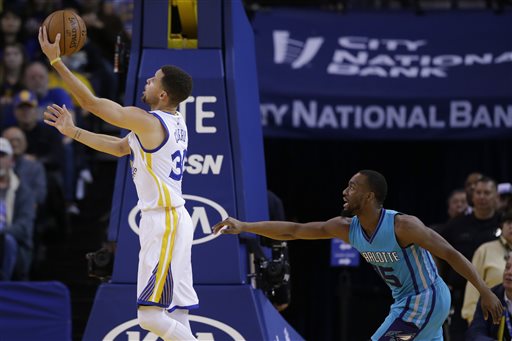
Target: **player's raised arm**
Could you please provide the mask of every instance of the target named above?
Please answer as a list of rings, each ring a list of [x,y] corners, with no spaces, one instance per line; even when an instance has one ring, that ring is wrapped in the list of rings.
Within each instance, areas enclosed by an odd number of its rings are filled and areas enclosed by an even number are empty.
[[[49,125],[55,127],[60,133],[73,139],[96,150],[120,157],[130,153],[130,149],[128,143],[127,138],[122,138],[101,134],[93,133],[75,126],[70,113],[66,108],[55,104],[51,106],[48,106],[46,111],[44,113],[44,122]]]
[[[139,134],[145,131],[151,132],[159,128],[160,124],[157,118],[143,110],[136,107],[124,107],[117,103],[108,99],[96,97],[66,66],[60,59],[60,51],[59,42],[61,38],[60,33],[57,35],[54,43],[49,43],[46,27],[42,26],[39,30],[38,38],[42,50],[49,60],[51,64],[69,88],[73,95],[79,103],[81,107],[92,113],[107,122],[115,126],[133,131]]]
[[[408,215],[397,215],[395,219],[395,232],[399,242],[403,247],[414,243],[429,251],[434,255],[444,260],[456,271],[467,280],[472,283],[479,292],[481,296],[482,310],[486,321],[490,314],[494,323],[498,324],[502,315],[503,308],[499,299],[491,291],[486,285],[472,264],[460,252],[455,249],[441,236],[433,230],[425,226],[418,218]]]
[[[270,221],[248,222],[243,222],[230,217],[216,224],[213,228],[214,233],[233,234],[238,234],[242,232],[248,232],[279,240],[310,239],[319,239],[340,238],[348,243],[348,232],[350,224],[350,218],[336,217],[327,221],[319,222],[299,223],[284,221]]]

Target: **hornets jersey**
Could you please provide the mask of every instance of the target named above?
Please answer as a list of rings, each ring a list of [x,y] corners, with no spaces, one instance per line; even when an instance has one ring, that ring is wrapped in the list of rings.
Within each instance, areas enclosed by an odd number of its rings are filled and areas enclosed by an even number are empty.
[[[181,207],[185,202],[182,196],[182,178],[184,171],[184,160],[186,156],[188,143],[188,137],[186,125],[182,115],[177,112],[177,115],[158,110],[149,112],[159,119],[166,132],[165,138],[161,145],[154,149],[148,150],[143,147],[137,135],[133,132],[128,133],[128,141],[131,151],[130,160],[133,179],[139,199],[138,206],[142,211],[165,207]]]
[[[398,212],[391,210],[387,210],[383,208],[381,214],[377,227],[372,236],[368,236],[363,229],[358,218],[353,217],[350,227],[349,236],[350,244],[357,249],[366,261],[370,263],[390,288],[394,299],[398,300],[403,297],[419,293],[431,287],[439,276],[435,264],[431,255],[428,251],[414,244],[408,246],[403,248],[398,244],[394,228],[394,222],[395,216]]]

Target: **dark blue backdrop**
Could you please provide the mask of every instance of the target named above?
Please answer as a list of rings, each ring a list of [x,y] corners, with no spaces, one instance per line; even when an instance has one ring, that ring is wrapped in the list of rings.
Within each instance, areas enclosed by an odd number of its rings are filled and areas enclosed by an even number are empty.
[[[360,139],[477,138],[507,136],[512,126],[512,41],[506,38],[512,36],[512,13],[505,13],[498,16],[488,11],[436,12],[423,16],[416,16],[408,12],[378,13],[352,13],[345,15],[333,12],[307,11],[287,9],[256,12],[253,24],[255,31],[263,126],[266,136]]]

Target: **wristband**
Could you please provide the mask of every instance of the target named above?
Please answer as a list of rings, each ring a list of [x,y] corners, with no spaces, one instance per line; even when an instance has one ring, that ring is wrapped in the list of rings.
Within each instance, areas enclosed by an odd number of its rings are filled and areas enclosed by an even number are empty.
[[[52,66],[57,62],[61,60],[61,59],[62,58],[58,57],[56,58],[51,61],[50,60],[50,65]]]

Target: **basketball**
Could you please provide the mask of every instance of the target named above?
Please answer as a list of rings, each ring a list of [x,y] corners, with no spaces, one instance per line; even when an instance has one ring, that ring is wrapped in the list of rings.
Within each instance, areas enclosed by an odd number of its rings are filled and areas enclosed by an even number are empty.
[[[57,34],[61,33],[60,45],[60,51],[62,56],[70,55],[80,50],[84,45],[87,35],[87,31],[86,26],[82,18],[78,14],[71,10],[59,10],[50,14],[44,21],[42,25],[46,27],[49,41],[52,43],[54,42]]]

